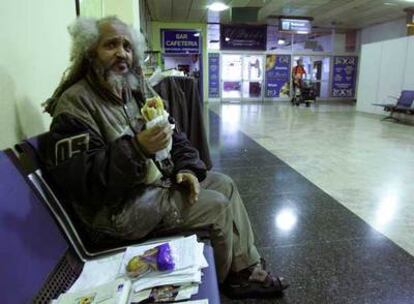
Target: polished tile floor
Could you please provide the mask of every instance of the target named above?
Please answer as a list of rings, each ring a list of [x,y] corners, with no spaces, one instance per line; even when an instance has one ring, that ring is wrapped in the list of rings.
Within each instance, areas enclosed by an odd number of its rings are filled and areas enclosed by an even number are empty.
[[[227,173],[236,180],[252,221],[258,246],[264,257],[268,260],[269,268],[288,277],[292,284],[284,298],[277,300],[230,301],[223,296],[223,303],[414,303],[414,256],[414,239],[410,238],[413,232],[414,206],[410,205],[414,191],[414,144],[414,127],[380,122],[378,117],[355,113],[353,105],[341,104],[294,108],[287,104],[271,105],[210,105],[209,132],[211,151],[215,169]]]

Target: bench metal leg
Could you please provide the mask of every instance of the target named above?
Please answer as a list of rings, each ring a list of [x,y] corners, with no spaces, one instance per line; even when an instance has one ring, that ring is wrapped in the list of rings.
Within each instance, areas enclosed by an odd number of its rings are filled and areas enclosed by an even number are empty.
[[[382,121],[389,120],[393,120],[398,121],[400,120],[392,116],[388,116],[380,120]]]
[[[391,112],[390,115],[380,120],[382,121],[389,120],[393,120],[397,122],[401,121],[399,119],[392,116],[394,112]]]

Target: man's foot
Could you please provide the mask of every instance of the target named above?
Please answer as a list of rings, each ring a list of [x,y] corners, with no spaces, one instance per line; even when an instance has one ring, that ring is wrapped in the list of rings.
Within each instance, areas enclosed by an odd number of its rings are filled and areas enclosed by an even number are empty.
[[[265,270],[263,259],[262,262],[239,272],[232,272],[230,273],[221,287],[224,294],[230,298],[234,299],[251,298],[265,298],[283,296],[283,290],[290,286],[283,277],[275,277]]]

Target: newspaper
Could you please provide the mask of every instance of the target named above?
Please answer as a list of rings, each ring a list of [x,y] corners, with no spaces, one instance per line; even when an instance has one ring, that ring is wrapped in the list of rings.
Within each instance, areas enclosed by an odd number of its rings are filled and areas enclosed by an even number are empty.
[[[81,303],[94,304],[127,304],[129,300],[129,296],[131,289],[131,282],[126,279],[120,278],[116,280],[93,288],[84,290],[80,292],[76,292],[72,293],[70,292],[61,294],[57,299],[52,301],[52,303],[57,304],[77,304]]]
[[[204,244],[202,243],[198,243],[195,235],[174,240],[168,242],[170,246],[175,265],[174,270],[169,272],[164,272],[154,271],[147,274],[133,282],[133,291],[136,292],[156,286],[165,285],[181,285],[191,283],[201,283],[201,269],[209,266],[203,254]],[[142,255],[147,250],[152,248],[157,244],[153,244],[149,245],[144,245],[128,247],[124,255],[120,266],[119,273],[120,276],[126,276],[126,266],[129,260],[138,255]]]
[[[136,293],[132,292],[129,301],[130,304],[151,303],[156,302],[179,301],[190,299],[192,295],[198,294],[198,284],[189,284],[180,286],[172,285],[160,286],[140,291]]]
[[[161,240],[152,241],[138,246],[128,247],[126,251],[116,254],[92,260],[86,262],[80,275],[76,282],[72,285],[68,292],[72,293],[90,289],[126,276],[125,267],[130,258],[143,252],[148,249],[167,242],[170,244],[176,264],[174,271],[165,273],[161,272],[150,273],[143,277],[133,283],[134,293],[157,286],[166,285],[187,285],[191,283],[201,283],[201,269],[209,266],[203,254],[204,243],[198,243],[195,235],[194,235],[187,237],[177,237]]]
[[[86,262],[81,273],[79,277],[69,290],[69,292],[78,292],[83,290],[88,289],[110,282],[114,280],[118,277],[118,269],[123,257],[123,252],[116,254],[105,257],[92,260]]]

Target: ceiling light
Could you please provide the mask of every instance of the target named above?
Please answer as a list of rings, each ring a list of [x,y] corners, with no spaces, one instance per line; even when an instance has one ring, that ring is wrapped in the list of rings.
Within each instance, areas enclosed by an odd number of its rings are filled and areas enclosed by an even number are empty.
[[[230,41],[230,38],[229,37],[225,37],[225,41]]]
[[[278,39],[278,42],[276,42],[280,45],[284,45],[286,43],[285,39]]]
[[[212,5],[207,6],[209,10],[216,11],[221,11],[225,10],[229,8],[229,6],[221,2],[215,2],[211,4]]]
[[[385,2],[384,5],[391,6],[395,6],[398,4],[390,2]]]

